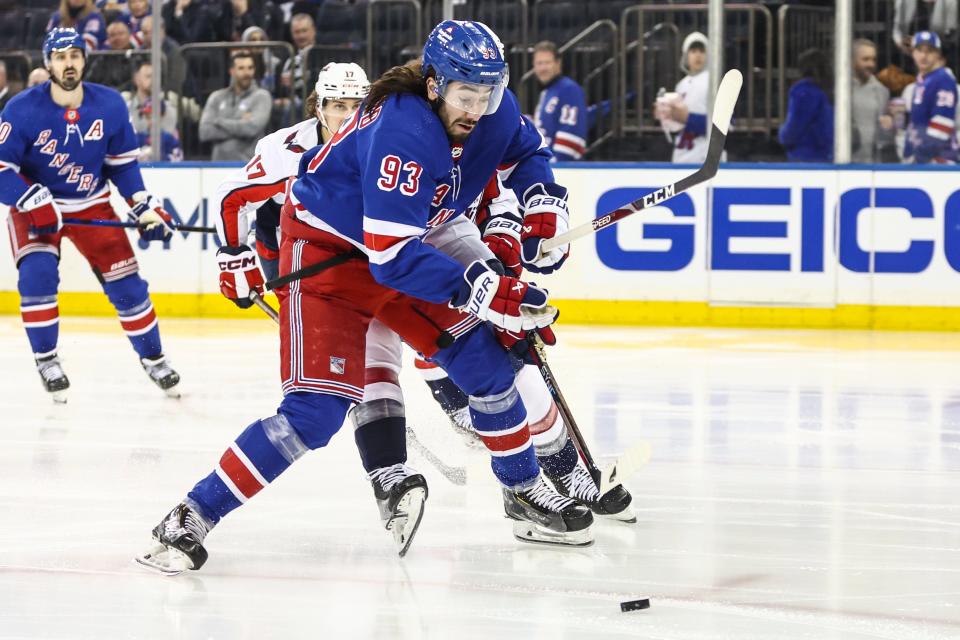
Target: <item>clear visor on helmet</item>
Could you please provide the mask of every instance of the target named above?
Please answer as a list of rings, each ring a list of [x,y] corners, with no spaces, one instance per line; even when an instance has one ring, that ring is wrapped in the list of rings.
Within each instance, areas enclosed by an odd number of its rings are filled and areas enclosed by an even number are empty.
[[[449,82],[441,92],[440,98],[451,107],[477,116],[490,115],[498,110],[507,82],[506,76],[500,83],[495,85],[487,85],[456,81]]]

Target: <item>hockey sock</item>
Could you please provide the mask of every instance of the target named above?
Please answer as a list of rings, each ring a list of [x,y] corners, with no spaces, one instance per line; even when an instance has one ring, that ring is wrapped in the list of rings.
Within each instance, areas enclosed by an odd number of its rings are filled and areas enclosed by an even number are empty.
[[[468,393],[471,418],[476,432],[492,455],[491,464],[494,474],[504,486],[515,489],[528,487],[540,474],[527,423],[527,412],[514,385],[514,373],[508,356],[485,325],[480,325],[467,334],[458,338],[452,345],[439,351],[434,358],[447,372],[460,389]]]
[[[142,358],[155,358],[163,353],[161,343],[157,318],[151,301],[149,297],[147,283],[135,272],[118,280],[103,282],[103,289],[117,311],[121,325],[137,354]]]
[[[351,415],[355,427],[354,436],[364,469],[369,473],[375,469],[406,462],[407,457],[406,444],[406,423],[403,405],[393,399],[383,398],[362,403],[355,407]]]
[[[577,465],[579,456],[575,446],[568,437],[563,447],[557,452],[544,456],[538,455],[538,461],[540,465],[548,475],[555,478],[565,476],[572,472]]]
[[[551,455],[560,451],[569,440],[564,422],[538,368],[532,365],[524,365],[517,375],[516,386],[527,409],[531,437],[538,457]]]
[[[451,414],[468,406],[468,397],[447,375],[443,369],[436,365],[417,358],[414,365],[430,389],[434,399],[446,413]]]
[[[215,524],[223,517],[250,499],[284,471],[308,450],[283,414],[260,420],[248,426],[223,454],[215,470],[195,485],[188,495],[200,508],[204,516]]]
[[[19,264],[18,285],[20,296],[20,309],[23,322],[31,348],[37,358],[54,355],[57,350],[59,327],[59,317],[57,295],[59,280],[57,255],[47,252],[34,252],[23,257]]]

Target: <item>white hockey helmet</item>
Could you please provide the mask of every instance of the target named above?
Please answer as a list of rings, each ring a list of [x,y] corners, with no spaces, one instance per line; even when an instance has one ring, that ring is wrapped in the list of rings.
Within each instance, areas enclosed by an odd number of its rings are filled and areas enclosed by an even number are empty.
[[[680,68],[685,72],[689,72],[687,65],[687,54],[692,45],[699,44],[706,50],[708,49],[708,39],[702,32],[694,31],[687,36],[682,43],[680,64]]]
[[[325,65],[319,73],[315,86],[319,104],[323,104],[323,100],[356,99],[364,99],[369,92],[370,84],[364,69],[355,63],[342,63],[332,62]]]

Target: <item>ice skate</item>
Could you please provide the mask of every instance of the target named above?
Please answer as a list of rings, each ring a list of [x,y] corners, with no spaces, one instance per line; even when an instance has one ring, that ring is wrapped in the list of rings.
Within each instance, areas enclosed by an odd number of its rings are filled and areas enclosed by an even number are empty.
[[[152,381],[165,392],[168,397],[175,398],[180,398],[180,393],[177,387],[180,380],[179,374],[170,367],[163,355],[153,358],[142,358],[141,363],[144,369]]]
[[[210,528],[206,521],[186,504],[181,503],[165,516],[152,532],[154,544],[147,552],[135,558],[137,563],[166,575],[176,575],[186,570],[197,570],[206,562],[208,555],[202,543]]]
[[[422,519],[424,504],[428,494],[425,477],[401,463],[377,469],[367,474],[371,482],[385,529],[392,532],[400,557],[406,554]]]
[[[637,518],[631,507],[632,497],[622,484],[612,488],[605,494],[601,496],[598,488],[592,477],[585,467],[578,462],[573,471],[565,476],[555,476],[551,474],[544,468],[544,473],[551,481],[560,494],[573,499],[589,508],[595,515],[609,519],[630,523],[637,523]]]
[[[483,443],[477,434],[473,426],[468,407],[461,407],[463,408],[447,411],[445,411],[449,419],[454,432],[460,436],[468,447],[472,448],[485,450]]]
[[[65,404],[67,401],[66,391],[69,387],[70,383],[61,366],[58,355],[54,354],[46,357],[36,359],[37,368],[46,391],[50,393],[54,402],[58,404]]]
[[[516,491],[508,489],[503,490],[504,505],[507,516],[514,520],[514,536],[521,541],[570,546],[587,546],[593,543],[593,536],[590,526],[593,522],[593,516],[589,509],[570,498],[561,495],[547,485],[542,477],[538,477],[535,485],[528,490]]]

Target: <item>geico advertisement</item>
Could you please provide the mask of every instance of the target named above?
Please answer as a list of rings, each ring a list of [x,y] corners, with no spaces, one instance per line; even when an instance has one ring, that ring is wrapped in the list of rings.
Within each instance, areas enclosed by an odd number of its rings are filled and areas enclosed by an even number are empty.
[[[534,278],[560,299],[707,301],[719,304],[832,306],[836,304],[923,305],[960,306],[960,173],[939,171],[804,170],[724,167],[713,181],[632,216],[610,228],[574,242],[570,259],[558,273]],[[603,165],[595,168],[558,168],[557,181],[568,187],[572,224],[581,224],[684,176],[690,169]],[[217,292],[216,236],[200,233],[177,233],[170,243],[143,244],[131,230],[145,277],[155,292]],[[232,169],[148,168],[143,171],[148,190],[162,197],[174,218],[185,224],[212,226],[218,211],[214,195],[217,185]],[[96,291],[98,284],[75,249],[63,251],[62,291]],[[1,289],[15,290],[16,272],[9,256],[0,262]],[[115,196],[118,211],[127,207]]]

